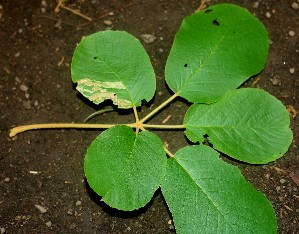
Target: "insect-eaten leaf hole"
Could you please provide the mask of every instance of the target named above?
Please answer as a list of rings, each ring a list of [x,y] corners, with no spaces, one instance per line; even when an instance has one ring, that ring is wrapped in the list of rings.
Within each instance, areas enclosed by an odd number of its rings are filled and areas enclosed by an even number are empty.
[[[212,12],[214,10],[210,9],[208,9],[203,12],[206,13],[206,14]]]
[[[94,59],[95,60],[99,57],[95,56]]]
[[[184,63],[184,67],[187,67],[189,65],[185,64]]]
[[[213,19],[213,25],[218,26],[220,26],[220,24],[218,20],[219,19],[215,19],[214,21]]]

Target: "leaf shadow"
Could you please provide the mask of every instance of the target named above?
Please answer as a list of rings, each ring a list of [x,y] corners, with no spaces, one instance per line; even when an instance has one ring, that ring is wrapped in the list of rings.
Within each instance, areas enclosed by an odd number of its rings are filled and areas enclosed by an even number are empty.
[[[91,200],[100,207],[101,207],[104,212],[110,216],[125,219],[129,219],[137,217],[143,214],[149,210],[152,205],[154,200],[158,195],[161,189],[157,189],[153,195],[152,199],[143,207],[140,208],[136,210],[130,211],[124,211],[113,208],[108,205],[102,201],[101,200],[102,197],[97,194],[89,185],[85,177],[84,181],[87,192]]]

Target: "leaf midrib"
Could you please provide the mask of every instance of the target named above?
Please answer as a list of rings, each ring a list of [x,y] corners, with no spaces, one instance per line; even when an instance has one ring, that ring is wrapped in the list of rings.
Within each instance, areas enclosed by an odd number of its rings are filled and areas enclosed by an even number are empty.
[[[220,39],[218,43],[216,43],[216,46],[215,44],[213,51],[212,49],[209,55],[206,59],[195,71],[187,80],[183,86],[178,90],[177,94],[178,94],[183,91],[183,90],[188,84],[195,76],[197,74],[201,71],[202,67],[206,66],[205,65],[210,59],[215,52],[219,47],[221,43],[224,39],[226,37],[225,33]]]
[[[208,194],[203,187],[198,184],[195,180],[196,179],[193,179],[192,175],[189,173],[188,172],[183,165],[180,164],[179,159],[178,161],[176,157],[175,158],[176,162],[178,163],[185,173],[189,176],[192,181],[196,186],[198,188],[205,194],[207,198],[214,206],[224,218],[231,228],[235,231],[233,227],[234,225],[233,226],[222,212],[221,210]]]
[[[99,57],[98,59],[103,63],[110,69],[111,73],[115,75],[123,85],[131,100],[130,100],[132,104],[132,106],[135,106],[135,104],[133,100],[133,98],[129,91],[129,90],[125,84],[122,78],[111,68],[110,64],[106,61],[105,61]]]

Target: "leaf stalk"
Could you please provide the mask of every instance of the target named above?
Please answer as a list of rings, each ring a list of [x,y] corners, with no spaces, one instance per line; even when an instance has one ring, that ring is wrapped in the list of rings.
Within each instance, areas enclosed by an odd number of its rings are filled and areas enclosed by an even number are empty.
[[[140,122],[143,123],[149,119],[162,109],[176,98],[179,95],[176,93],[174,94],[169,98],[161,104],[151,112],[142,119],[141,118]]]

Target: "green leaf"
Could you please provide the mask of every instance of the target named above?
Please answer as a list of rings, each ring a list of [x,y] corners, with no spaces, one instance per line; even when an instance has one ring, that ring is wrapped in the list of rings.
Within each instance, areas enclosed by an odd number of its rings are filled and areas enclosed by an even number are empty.
[[[210,234],[255,233],[276,233],[277,227],[275,213],[270,203],[262,193],[255,190],[253,186],[245,180],[239,170],[235,167],[224,162],[219,158],[219,154],[211,148],[207,146],[189,146],[178,151],[175,155],[175,157],[168,160],[165,179],[161,185],[163,195],[172,214],[177,233],[187,234],[192,233],[196,234],[201,233]]]
[[[73,56],[71,70],[73,83],[78,81],[77,90],[90,100],[97,104],[102,102],[107,99],[111,99],[119,108],[130,108],[133,106],[140,106],[143,99],[147,101],[151,100],[155,92],[156,87],[155,74],[147,54],[138,39],[125,32],[117,31],[102,31],[86,37],[80,42],[75,51]]]
[[[85,157],[84,166],[85,175],[90,186],[98,195],[102,196],[102,200],[111,207],[126,211],[133,210],[143,207],[149,202],[157,188],[159,187],[165,173],[166,165],[166,158],[163,144],[159,137],[149,131],[144,131],[136,135],[132,129],[126,126],[115,126],[105,131],[100,135],[96,139],[89,148]]]
[[[263,68],[266,61],[268,50],[268,35],[266,30],[262,23],[245,9],[235,5],[229,4],[219,4],[207,8],[186,18],[183,22],[175,38],[166,66],[165,75],[166,81],[171,90],[191,102],[198,103],[211,103],[216,101],[229,91],[238,87],[246,80],[253,75],[259,73]]]
[[[287,110],[281,102],[263,90],[250,88],[235,90],[227,94],[217,102],[209,105],[203,104],[195,104],[190,107],[185,116],[184,123],[187,129],[185,133],[190,140],[194,142],[198,141],[202,142],[203,137],[206,133],[214,148],[236,159],[250,163],[261,164],[276,160],[282,156],[287,151],[292,139],[292,132],[290,128],[290,120]]]

